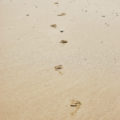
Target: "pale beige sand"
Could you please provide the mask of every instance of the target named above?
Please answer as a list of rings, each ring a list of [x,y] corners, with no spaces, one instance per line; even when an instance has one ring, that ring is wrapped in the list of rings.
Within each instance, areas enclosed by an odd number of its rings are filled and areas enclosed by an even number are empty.
[[[0,120],[120,120],[120,0],[47,0],[0,0]],[[61,69],[55,70],[54,66],[61,65]],[[66,40],[69,42],[64,44],[60,43],[61,40]],[[57,24],[56,28],[51,27],[52,24]],[[60,33],[60,29],[65,32]],[[58,2],[60,4],[55,4],[54,2]]]

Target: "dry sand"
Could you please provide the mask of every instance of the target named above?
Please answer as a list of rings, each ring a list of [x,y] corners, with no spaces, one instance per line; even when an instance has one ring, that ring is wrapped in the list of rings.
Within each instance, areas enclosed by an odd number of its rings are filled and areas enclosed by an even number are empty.
[[[0,77],[0,120],[120,120],[120,0],[0,0]],[[63,40],[68,42],[59,42]]]

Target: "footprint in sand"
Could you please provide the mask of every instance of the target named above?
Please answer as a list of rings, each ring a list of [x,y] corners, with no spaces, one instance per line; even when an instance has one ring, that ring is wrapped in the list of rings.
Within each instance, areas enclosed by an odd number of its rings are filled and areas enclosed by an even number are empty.
[[[56,16],[65,16],[67,14],[65,13],[61,13]]]
[[[69,42],[66,40],[61,40],[60,43],[65,44]]]
[[[63,31],[65,30],[60,30],[61,33],[65,32]]]
[[[52,26],[50,27],[57,28],[57,25],[55,24],[53,24],[49,26]]]
[[[108,28],[110,26],[109,23],[105,22],[105,24]]]
[[[100,17],[104,18],[107,16],[103,15]]]
[[[31,16],[28,14],[26,14],[26,16]]]
[[[55,71],[60,72],[58,73],[62,74],[61,69],[63,69],[63,66],[62,65],[58,65],[54,67]]]
[[[80,108],[80,107],[82,104],[80,101],[76,100],[72,100],[70,106],[70,107],[74,108],[73,112],[71,112],[72,117],[74,115],[75,115]]]
[[[54,2],[55,5],[59,4],[59,2]]]

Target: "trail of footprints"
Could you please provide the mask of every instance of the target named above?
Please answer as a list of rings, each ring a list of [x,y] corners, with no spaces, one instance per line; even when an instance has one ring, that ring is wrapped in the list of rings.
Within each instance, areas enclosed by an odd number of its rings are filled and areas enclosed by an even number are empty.
[[[69,106],[72,110],[72,112],[70,112],[70,115],[73,116],[77,113],[80,108],[82,104],[79,100],[74,99],[74,100],[71,101]],[[54,70],[58,72],[58,73],[62,75],[63,74],[62,71],[63,67],[64,69],[63,65],[56,65],[55,67],[54,65]],[[60,44],[64,44],[64,45],[68,43],[68,41],[64,39],[60,40],[59,41]],[[59,13],[57,15],[58,17],[62,17],[68,15],[64,12]],[[58,28],[57,24],[51,24],[50,27],[54,28],[52,29],[57,29]],[[119,16],[119,13],[114,11],[113,12],[112,14],[116,16]],[[81,8],[81,12],[89,13],[88,12],[88,10],[84,9],[86,10],[82,9]],[[106,22],[104,23],[108,28],[110,25],[110,24]],[[54,5],[59,6],[59,2],[54,2]],[[106,17],[106,15],[101,15],[101,16],[104,20]],[[64,33],[64,30],[61,30],[58,32],[63,33]],[[26,16],[28,17],[31,15],[27,13]],[[39,7],[35,5],[34,7],[37,8]],[[103,41],[100,41],[101,44],[103,44]],[[98,11],[95,12],[98,13]]]
[[[56,71],[61,74],[62,74],[61,70],[63,69],[63,65],[58,65],[54,67],[55,71]],[[67,44],[69,42],[66,40],[60,40],[59,43],[62,44]],[[58,27],[57,24],[52,24],[49,26],[55,29]],[[57,15],[58,16],[65,16],[67,14],[63,12]],[[59,2],[54,2],[55,5],[59,5]],[[60,33],[64,33],[64,30],[60,30]]]
[[[76,114],[80,108],[82,104],[79,100],[72,100],[70,104],[71,109],[72,107],[72,113],[71,111],[70,115],[72,115],[72,116]],[[62,74],[63,65],[57,65],[54,67],[55,71],[56,71],[60,74],[62,75],[63,73]],[[62,17],[68,15],[64,12],[59,13],[57,15],[58,17]],[[64,40],[59,40],[60,45],[61,44],[65,44],[64,45],[68,43],[68,41],[63,39]],[[57,24],[52,24],[50,25],[53,29],[57,29],[58,28]],[[112,14],[116,16],[119,16],[119,13],[114,11],[113,12]],[[81,11],[87,13],[88,13],[88,10],[84,9],[86,10],[82,9]],[[108,28],[110,25],[110,24],[106,22],[104,23]],[[54,2],[54,5],[59,6],[59,2]],[[106,17],[106,15],[101,15],[101,18],[105,19]],[[63,35],[64,31],[65,30],[60,30],[60,34],[61,32]],[[100,41],[100,44],[103,44],[103,41]],[[29,16],[29,14],[25,15],[28,16]],[[98,11],[95,12],[98,13]]]
[[[80,101],[78,100],[72,100],[70,104],[71,109],[72,107],[72,112],[69,114],[73,116],[74,115],[75,115],[80,108],[81,104],[82,105]],[[57,65],[54,67],[55,71],[56,71],[60,74],[62,75],[63,73],[62,74],[63,65]],[[66,40],[60,40],[59,43],[62,44],[66,44],[69,42]],[[55,29],[58,27],[57,24],[52,24],[49,26]],[[64,16],[67,14],[65,13],[61,13],[56,16]],[[58,5],[60,3],[58,2],[54,2],[55,5]],[[64,33],[64,30],[60,30],[60,33]]]

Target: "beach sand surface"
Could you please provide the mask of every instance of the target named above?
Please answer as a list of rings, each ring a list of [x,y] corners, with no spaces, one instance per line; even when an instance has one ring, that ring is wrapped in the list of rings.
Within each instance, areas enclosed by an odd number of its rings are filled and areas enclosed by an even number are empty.
[[[118,0],[45,0],[0,0],[0,74],[0,120],[120,120],[120,1]]]

